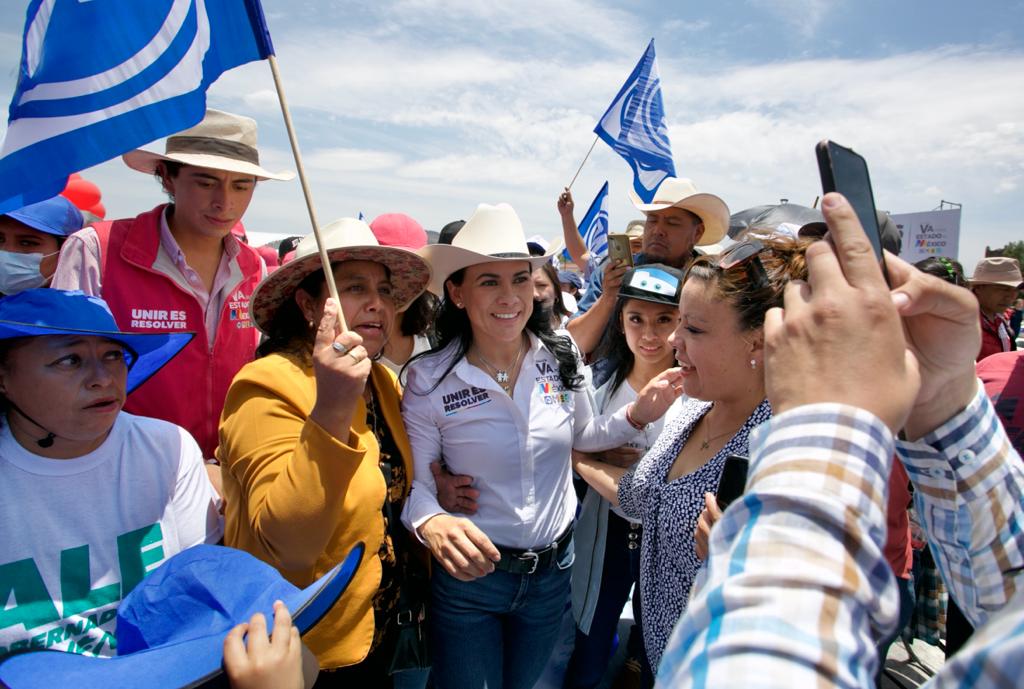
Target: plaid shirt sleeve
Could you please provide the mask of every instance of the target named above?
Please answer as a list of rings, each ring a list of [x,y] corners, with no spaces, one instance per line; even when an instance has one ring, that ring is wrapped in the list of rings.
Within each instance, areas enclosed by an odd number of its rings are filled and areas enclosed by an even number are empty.
[[[975,627],[982,625],[1024,587],[1024,466],[1009,441],[981,384],[976,395],[966,409],[917,442],[897,442],[897,450],[915,486],[915,504],[942,576],[961,609]]]
[[[839,405],[810,405],[779,415],[761,427],[751,439],[753,458],[748,494],[730,507],[712,533],[708,579],[672,636],[658,675],[658,687],[873,687],[877,658],[873,649],[878,630],[892,629],[898,607],[893,579],[883,557],[885,492],[893,446],[891,435],[879,419],[863,411]],[[916,498],[938,561],[955,594],[973,603],[963,609],[977,621],[991,618],[927,686],[932,687],[1014,687],[1024,672],[1024,587],[1018,586],[1022,576],[1024,484],[1020,460],[1010,447],[983,389],[967,408],[917,443],[900,443],[899,451],[916,486]]]
[[[821,404],[802,407],[774,417],[751,434],[751,467],[748,492],[730,506],[712,532],[707,578],[672,635],[658,672],[658,687],[873,687],[876,667],[875,636],[894,628],[899,607],[894,578],[883,557],[887,479],[893,455],[893,436],[878,418],[860,409],[836,404]]]

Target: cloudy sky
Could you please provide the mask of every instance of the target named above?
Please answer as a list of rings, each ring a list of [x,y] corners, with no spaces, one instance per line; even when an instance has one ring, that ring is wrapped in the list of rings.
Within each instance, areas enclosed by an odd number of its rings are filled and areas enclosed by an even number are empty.
[[[654,2],[419,0],[367,3],[338,0],[263,0],[321,221],[359,213],[407,212],[431,229],[470,215],[478,202],[509,201],[519,212],[529,232],[552,237],[560,233],[555,201],[593,141],[593,127],[653,36],[655,40],[677,172],[725,199],[733,211],[783,198],[809,205],[821,190],[812,146],[827,137],[857,149],[869,160],[878,207],[895,213],[931,210],[944,200],[963,204],[960,258],[971,269],[986,247],[1021,239],[1024,174],[1024,1],[1014,0],[968,3],[958,0],[725,0],[721,2]],[[209,105],[249,115],[259,120],[264,163],[273,170],[293,167],[267,64],[257,62],[224,75],[209,93]],[[298,183],[267,182],[258,189],[245,221],[250,231],[304,234],[309,226]],[[610,180],[612,228],[636,216],[626,197],[631,175],[625,163],[600,142],[575,185],[578,219],[603,181]],[[133,215],[162,201],[156,182],[113,161],[84,173],[101,186],[110,216]],[[6,0],[0,5],[0,93],[12,93],[26,1]]]

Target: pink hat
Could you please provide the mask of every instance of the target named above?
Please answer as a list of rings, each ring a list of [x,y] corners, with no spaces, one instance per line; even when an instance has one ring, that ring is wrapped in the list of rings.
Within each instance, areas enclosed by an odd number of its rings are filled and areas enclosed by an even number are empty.
[[[280,264],[277,250],[268,245],[262,245],[264,246],[255,247],[255,249],[263,259],[269,271],[279,267]]]
[[[426,245],[428,240],[425,230],[416,220],[405,214],[399,213],[387,213],[379,216],[370,223],[370,227],[381,246],[386,246],[403,248],[415,251]]]

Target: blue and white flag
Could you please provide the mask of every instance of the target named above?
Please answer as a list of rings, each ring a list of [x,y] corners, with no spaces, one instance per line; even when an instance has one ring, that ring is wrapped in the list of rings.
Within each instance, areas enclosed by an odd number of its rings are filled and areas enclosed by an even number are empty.
[[[0,213],[54,196],[64,188],[69,175],[113,158],[125,152],[197,124],[206,112],[206,89],[226,70],[274,54],[259,0],[29,0],[18,79],[9,110],[8,127],[0,149]]]
[[[578,226],[578,230],[583,239],[588,251],[593,259],[602,258],[607,255],[608,247],[608,237],[609,221],[607,209],[608,185],[606,181],[592,202],[587,212]]]
[[[665,177],[676,175],[665,118],[653,38],[641,59],[595,128],[594,132],[629,163],[634,173],[634,190],[645,203],[650,203],[658,186]]]

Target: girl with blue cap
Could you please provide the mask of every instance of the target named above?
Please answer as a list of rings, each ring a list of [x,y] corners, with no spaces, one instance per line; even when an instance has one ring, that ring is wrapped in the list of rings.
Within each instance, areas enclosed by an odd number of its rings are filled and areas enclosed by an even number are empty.
[[[0,594],[7,603],[0,613],[0,658],[29,649],[53,649],[100,656],[113,655],[115,615],[120,600],[165,559],[197,543],[218,541],[223,531],[215,493],[205,474],[201,452],[188,432],[170,423],[121,412],[126,395],[156,372],[191,340],[192,334],[137,334],[120,332],[104,301],[81,293],[32,288],[0,300],[0,496]]]

